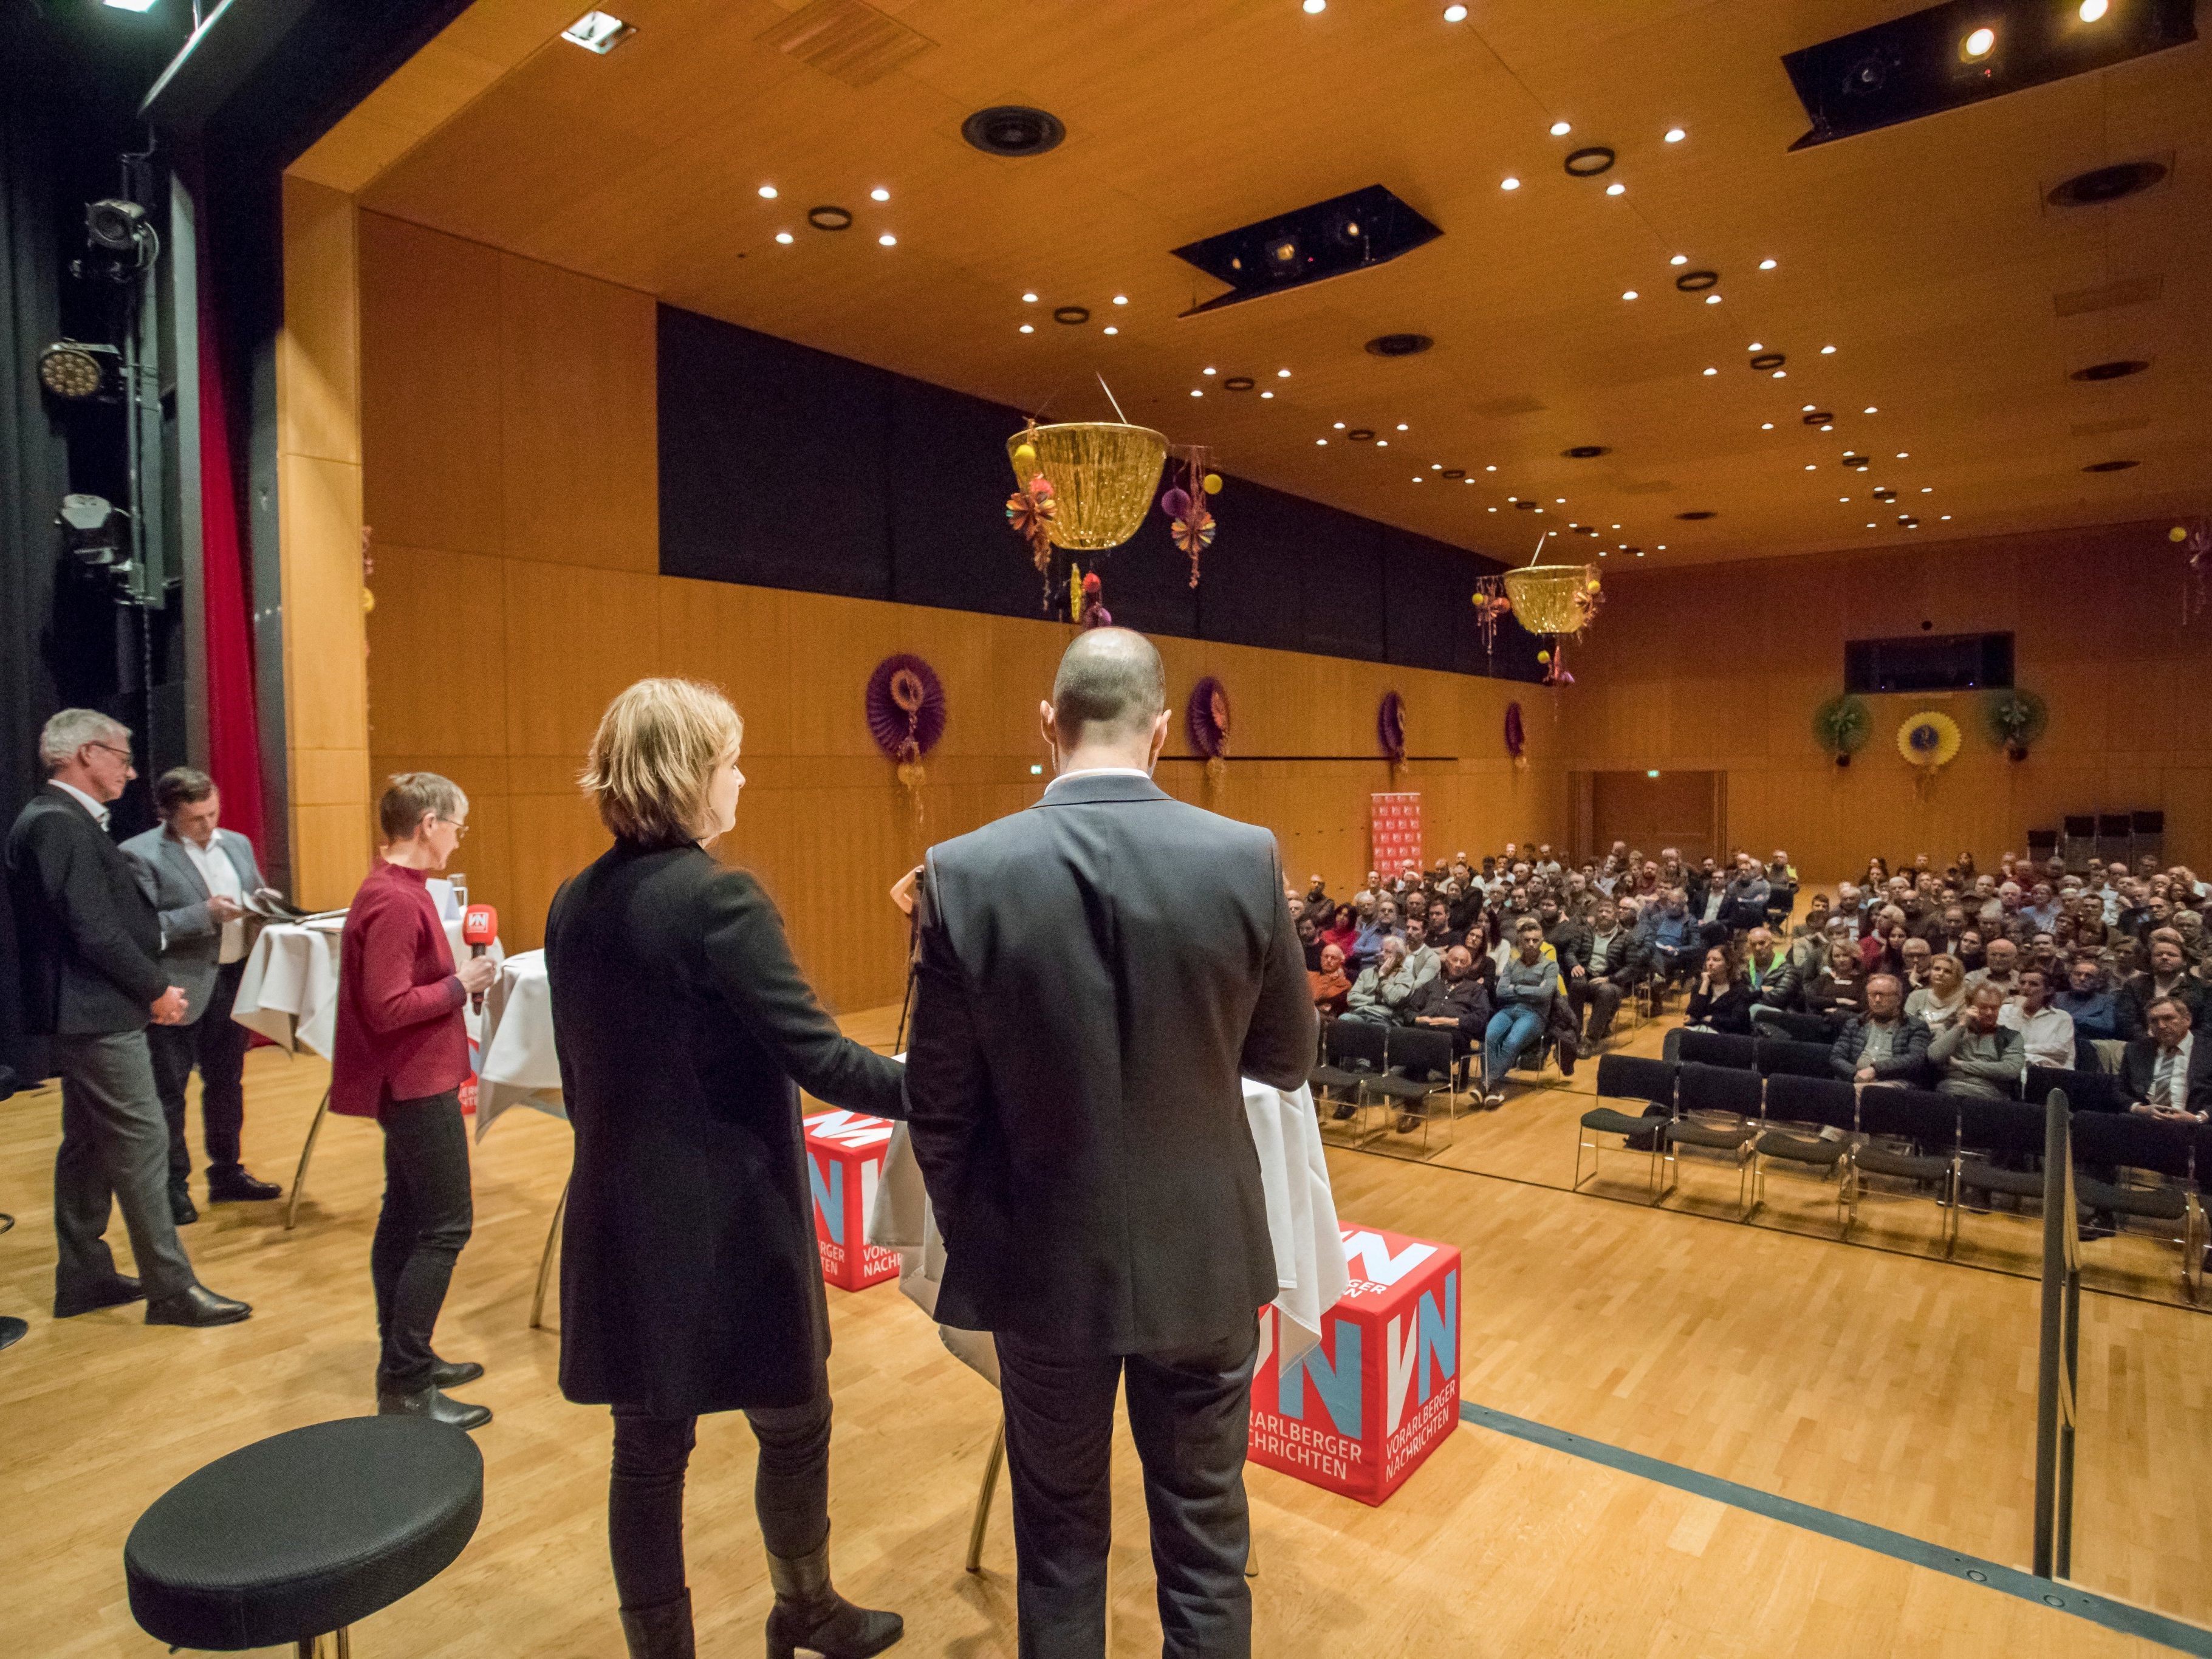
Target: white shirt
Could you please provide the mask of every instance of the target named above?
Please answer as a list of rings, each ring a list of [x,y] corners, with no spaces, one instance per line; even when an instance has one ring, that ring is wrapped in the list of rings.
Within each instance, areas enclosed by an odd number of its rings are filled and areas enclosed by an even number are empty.
[[[2029,1064],[2058,1069],[2073,1069],[2075,1053],[2075,1036],[2071,1016],[2063,1010],[2048,1005],[2032,1017],[2026,1014],[2016,998],[2005,1001],[1999,1012],[1999,1025],[2021,1033]]]
[[[110,813],[108,807],[76,787],[57,779],[48,781],[77,800],[94,818],[103,830],[109,827]]]
[[[1141,778],[1150,781],[1152,774],[1141,769],[1121,767],[1098,767],[1060,773],[1047,786],[1046,792],[1048,796],[1052,788],[1060,782],[1074,779],[1103,776],[1119,776]]]
[[[2193,1031],[2186,1035],[2170,1054],[2161,1048],[2157,1056],[2148,1103],[2153,1106],[2169,1106],[2178,1109],[2187,1109],[2188,1077],[2194,1039]]]
[[[234,863],[210,836],[210,844],[204,848],[191,839],[164,830],[184,849],[210,896],[222,896],[243,907],[244,892]],[[228,964],[241,959],[246,953],[245,926],[241,919],[222,923],[218,955],[218,964]]]

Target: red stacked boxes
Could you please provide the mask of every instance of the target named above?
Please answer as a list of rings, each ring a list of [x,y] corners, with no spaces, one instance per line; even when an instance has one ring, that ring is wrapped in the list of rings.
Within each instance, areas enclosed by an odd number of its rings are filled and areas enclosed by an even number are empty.
[[[1344,1296],[1323,1318],[1321,1343],[1286,1366],[1279,1359],[1277,1309],[1263,1309],[1260,1356],[1253,1381],[1249,1460],[1375,1506],[1387,1499],[1459,1424],[1459,1250],[1455,1247],[1370,1229],[1345,1226],[1341,1230],[1352,1279]]]
[[[866,1243],[866,1228],[882,1177],[887,1149],[895,1126],[888,1120],[837,1109],[805,1119],[805,1148],[818,1244],[826,1282],[854,1291],[898,1276],[897,1253]]]
[[[1376,793],[1370,796],[1370,866],[1386,884],[1410,863],[1419,868],[1422,865],[1421,798],[1419,793]]]

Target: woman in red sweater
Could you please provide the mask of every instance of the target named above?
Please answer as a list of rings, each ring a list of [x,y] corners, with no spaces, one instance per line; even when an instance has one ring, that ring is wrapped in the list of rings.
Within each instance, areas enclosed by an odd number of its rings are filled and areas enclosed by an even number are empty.
[[[465,830],[467,799],[448,778],[426,772],[395,775],[379,801],[380,826],[387,845],[356,895],[343,930],[331,1094],[332,1111],[377,1118],[384,1132],[386,1188],[370,1257],[381,1345],[377,1381],[379,1413],[421,1415],[471,1430],[490,1419],[489,1408],[448,1399],[441,1390],[481,1376],[481,1364],[441,1360],[432,1350],[432,1335],[457,1257],[473,1224],[469,1157],[458,1091],[471,1073],[462,1009],[468,996],[488,987],[497,971],[490,957],[471,957],[457,970],[443,923],[426,888],[428,874],[444,868]]]

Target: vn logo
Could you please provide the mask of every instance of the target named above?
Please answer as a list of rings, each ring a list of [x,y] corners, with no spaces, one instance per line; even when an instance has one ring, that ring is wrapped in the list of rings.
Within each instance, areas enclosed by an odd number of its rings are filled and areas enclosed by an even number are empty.
[[[856,1150],[888,1144],[895,1130],[891,1121],[839,1108],[805,1120],[805,1132],[808,1138]]]
[[[1425,1405],[1440,1379],[1455,1376],[1458,1355],[1456,1269],[1445,1274],[1440,1305],[1434,1296],[1425,1292],[1419,1299],[1416,1319],[1410,1322],[1394,1316],[1386,1326],[1386,1436],[1395,1434],[1405,1413],[1408,1388],[1418,1377],[1418,1401]],[[1401,1322],[1407,1326],[1402,1344],[1399,1339]]]
[[[845,1161],[809,1152],[807,1159],[810,1188],[817,1213],[833,1243],[844,1245],[847,1223]],[[880,1161],[872,1160],[860,1165],[861,1224],[865,1228],[867,1216],[872,1212],[882,1169]]]
[[[1418,1298],[1412,1319],[1395,1316],[1383,1325],[1384,1435],[1395,1434],[1405,1417],[1409,1401],[1426,1405],[1443,1381],[1455,1377],[1459,1348],[1457,1270],[1448,1271],[1438,1291],[1424,1292]],[[1278,1379],[1278,1407],[1282,1416],[1304,1421],[1309,1380],[1337,1432],[1352,1439],[1361,1437],[1364,1418],[1362,1324],[1340,1316],[1329,1319],[1323,1342],[1280,1370]],[[1400,1256],[1397,1277],[1433,1252],[1432,1247],[1414,1246]],[[1377,1282],[1384,1282],[1371,1259],[1366,1273]],[[1382,1250],[1382,1240],[1365,1235],[1377,1253]]]

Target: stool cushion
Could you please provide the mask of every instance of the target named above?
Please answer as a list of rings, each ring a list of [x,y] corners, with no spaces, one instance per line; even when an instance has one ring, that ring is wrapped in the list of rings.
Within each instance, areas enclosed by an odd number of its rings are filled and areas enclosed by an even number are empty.
[[[188,1649],[223,1651],[289,1644],[350,1625],[402,1598],[440,1572],[468,1543],[482,1515],[482,1455],[465,1431],[417,1418],[382,1416],[337,1420],[293,1430],[243,1447],[196,1471],[158,1498],[132,1528],[124,1553],[131,1611],[142,1628],[159,1640]]]

